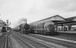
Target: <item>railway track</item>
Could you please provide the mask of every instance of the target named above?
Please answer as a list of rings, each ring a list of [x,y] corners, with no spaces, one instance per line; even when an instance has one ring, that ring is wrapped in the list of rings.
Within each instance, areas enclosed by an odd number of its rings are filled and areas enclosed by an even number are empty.
[[[20,42],[20,45],[21,43],[24,48],[27,46],[27,48],[50,48],[46,46],[39,43],[33,41],[27,38],[19,36],[20,37],[16,37],[16,40]]]
[[[7,37],[5,36],[1,36],[0,39],[0,48],[8,48],[7,45],[8,44]]]
[[[35,48],[33,46],[29,44],[21,38],[20,38],[16,36],[14,36],[13,39],[11,38],[13,45],[13,47],[15,47],[14,43],[15,45],[16,43],[16,48]]]
[[[50,37],[46,36],[38,35],[34,34],[36,35],[32,34],[26,35],[25,34],[21,34],[16,32],[12,32],[12,35],[10,36],[6,36],[1,39],[3,40],[0,40],[1,44],[2,42],[2,46],[0,46],[0,48],[76,48],[75,44],[76,45],[75,43],[70,43],[65,41],[61,41],[59,38],[57,41],[57,38]],[[53,39],[52,40],[52,38],[53,38]]]
[[[74,45],[76,45],[74,41],[74,43],[70,43],[65,41],[61,41],[59,38],[57,41],[57,38],[50,37],[41,35],[31,34],[27,35],[14,32],[10,33],[13,35],[7,36],[7,35],[0,38],[0,44],[1,44],[0,48],[76,48],[76,46]]]
[[[0,42],[0,48],[5,48],[5,38],[3,37],[1,37]]]
[[[25,36],[22,34],[16,33],[13,35],[16,40],[20,42],[21,42],[20,45],[21,43],[25,45],[27,44],[27,46],[30,46],[32,48],[68,48],[66,47],[52,43],[50,41],[50,43],[36,38],[34,38],[30,36],[26,35]],[[22,42],[23,42],[24,43],[22,43]]]
[[[69,48],[76,48],[76,41],[69,40],[56,37],[50,36],[46,36],[34,34],[33,34],[28,35],[39,39],[40,39],[50,42],[51,42],[61,45],[65,46]]]
[[[8,36],[9,33],[2,33],[2,35],[0,37],[0,48],[12,48],[12,45],[10,44],[11,42],[9,38],[9,34]]]

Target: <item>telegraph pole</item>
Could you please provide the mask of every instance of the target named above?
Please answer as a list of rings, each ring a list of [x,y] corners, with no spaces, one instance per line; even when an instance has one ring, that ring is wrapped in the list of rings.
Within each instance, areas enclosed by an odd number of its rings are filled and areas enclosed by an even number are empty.
[[[8,27],[11,23],[10,24],[9,20],[6,20],[6,29],[8,33]]]

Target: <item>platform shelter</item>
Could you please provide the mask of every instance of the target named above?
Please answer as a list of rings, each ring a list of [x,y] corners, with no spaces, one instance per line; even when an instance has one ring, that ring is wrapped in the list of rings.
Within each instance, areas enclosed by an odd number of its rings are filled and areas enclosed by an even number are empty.
[[[76,21],[53,21],[55,24],[54,23],[55,27],[55,31],[60,32],[66,32],[71,33],[68,31],[74,32],[75,34],[76,28]]]

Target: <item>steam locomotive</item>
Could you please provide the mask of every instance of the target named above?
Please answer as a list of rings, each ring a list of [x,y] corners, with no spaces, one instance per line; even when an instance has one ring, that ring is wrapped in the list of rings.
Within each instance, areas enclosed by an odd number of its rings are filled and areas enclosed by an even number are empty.
[[[21,24],[15,29],[14,30],[14,31],[19,32],[25,34],[33,33],[32,32],[32,30],[29,24]]]

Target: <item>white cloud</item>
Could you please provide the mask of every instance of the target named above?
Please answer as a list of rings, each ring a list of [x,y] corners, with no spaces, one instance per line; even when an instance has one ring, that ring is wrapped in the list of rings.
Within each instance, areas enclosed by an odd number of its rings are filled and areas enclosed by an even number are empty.
[[[59,14],[65,16],[69,16],[67,17],[74,15],[76,15],[75,12],[76,14],[76,0],[0,0],[0,11],[1,15],[3,18],[3,19],[7,20],[5,19],[9,19],[12,23],[11,27],[12,26],[17,24],[16,23],[19,19],[23,17],[27,18],[28,22],[30,23],[31,22],[45,18],[55,14]]]

